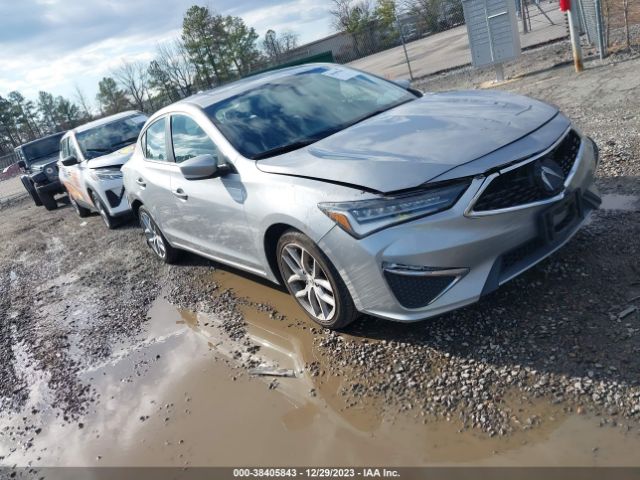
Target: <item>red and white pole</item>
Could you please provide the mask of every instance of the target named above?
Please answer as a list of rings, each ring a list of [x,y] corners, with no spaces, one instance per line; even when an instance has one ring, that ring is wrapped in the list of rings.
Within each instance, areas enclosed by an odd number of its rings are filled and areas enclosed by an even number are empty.
[[[559,0],[560,10],[566,12],[569,27],[570,37],[575,68],[578,73],[583,70],[582,53],[579,35],[574,22],[575,18],[571,8],[571,0]]]

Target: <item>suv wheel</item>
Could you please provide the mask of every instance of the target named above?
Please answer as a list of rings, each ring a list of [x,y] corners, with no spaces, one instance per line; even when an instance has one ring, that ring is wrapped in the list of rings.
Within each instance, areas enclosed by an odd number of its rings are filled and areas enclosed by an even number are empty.
[[[324,327],[332,329],[343,328],[357,318],[358,314],[350,294],[338,272],[326,256],[313,241],[299,231],[289,230],[283,234],[278,243],[277,250],[277,257],[280,274],[288,290],[297,302],[314,321]]]
[[[169,244],[148,211],[144,207],[140,207],[138,213],[139,221],[144,233],[147,244],[158,258],[165,263],[169,264],[174,263],[178,255],[178,251]]]
[[[92,191],[90,192],[93,203],[108,229],[113,229],[119,225],[116,219],[110,215],[103,203],[95,192]]]
[[[46,210],[51,211],[57,209],[58,205],[56,200],[53,194],[49,192],[38,189],[36,189],[39,198],[42,204]]]
[[[42,206],[42,203],[36,191],[34,186],[28,176],[22,176],[21,181],[26,190],[29,194],[34,202],[36,206]]]
[[[79,217],[81,218],[85,218],[86,217],[91,213],[90,210],[84,207],[80,206],[77,202],[73,197],[70,192],[67,192],[68,197],[71,204],[74,209]]]

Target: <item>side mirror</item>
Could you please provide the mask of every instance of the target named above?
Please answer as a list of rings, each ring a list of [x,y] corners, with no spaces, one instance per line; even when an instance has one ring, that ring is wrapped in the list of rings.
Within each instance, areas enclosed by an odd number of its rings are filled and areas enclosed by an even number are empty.
[[[187,180],[196,180],[219,177],[225,173],[225,169],[220,168],[218,165],[218,157],[210,154],[204,154],[188,159],[178,165],[182,174]]]
[[[21,160],[17,162],[18,167],[21,169],[26,170],[26,162],[22,160]]]
[[[71,166],[75,165],[79,163],[76,157],[72,155],[61,160],[61,162],[63,165],[68,167]]]

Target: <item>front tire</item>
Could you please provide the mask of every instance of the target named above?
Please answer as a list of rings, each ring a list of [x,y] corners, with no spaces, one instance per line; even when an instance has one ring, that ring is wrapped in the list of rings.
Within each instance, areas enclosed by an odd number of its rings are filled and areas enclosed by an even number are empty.
[[[66,191],[70,202],[75,211],[80,218],[84,218],[86,217],[91,213],[90,210],[84,207],[80,206],[77,202],[73,197],[70,192]]]
[[[141,206],[138,211],[138,216],[140,225],[143,230],[147,244],[154,254],[158,258],[165,263],[170,264],[174,263],[177,259],[178,255],[178,250],[174,248],[169,244],[157,225],[146,208]]]
[[[289,230],[282,235],[277,245],[277,257],[280,274],[289,292],[312,320],[324,327],[332,329],[339,329],[343,328],[355,320],[359,316],[347,287],[332,263],[313,241],[299,231]]]
[[[93,203],[108,229],[115,229],[119,224],[115,218],[111,216],[106,208],[103,203],[95,192],[92,191],[90,192]]]
[[[46,210],[51,211],[57,209],[58,205],[56,200],[53,194],[49,192],[37,189],[37,194],[42,204]]]
[[[22,176],[21,181],[26,190],[29,194],[34,202],[36,206],[42,206],[42,202],[41,202],[39,197],[33,184],[28,176]]]

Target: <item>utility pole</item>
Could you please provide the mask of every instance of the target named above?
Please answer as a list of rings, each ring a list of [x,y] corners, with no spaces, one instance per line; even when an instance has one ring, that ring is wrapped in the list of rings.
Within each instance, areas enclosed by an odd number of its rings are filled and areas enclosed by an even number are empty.
[[[579,73],[583,71],[582,51],[580,43],[580,37],[575,24],[576,18],[574,14],[575,8],[570,8],[570,0],[560,1],[562,10],[562,4],[566,2],[569,7],[566,11],[570,33],[570,37],[575,68],[576,72]]]
[[[525,35],[529,31],[527,23],[528,10],[526,4],[526,0],[520,0],[520,7],[521,13],[520,11],[523,27],[523,32]]]
[[[410,59],[408,53],[404,36],[403,27],[399,19],[397,5],[394,4],[395,17],[396,21],[396,25],[398,29],[403,48],[406,61],[408,68],[411,81],[415,80],[412,71]]]

